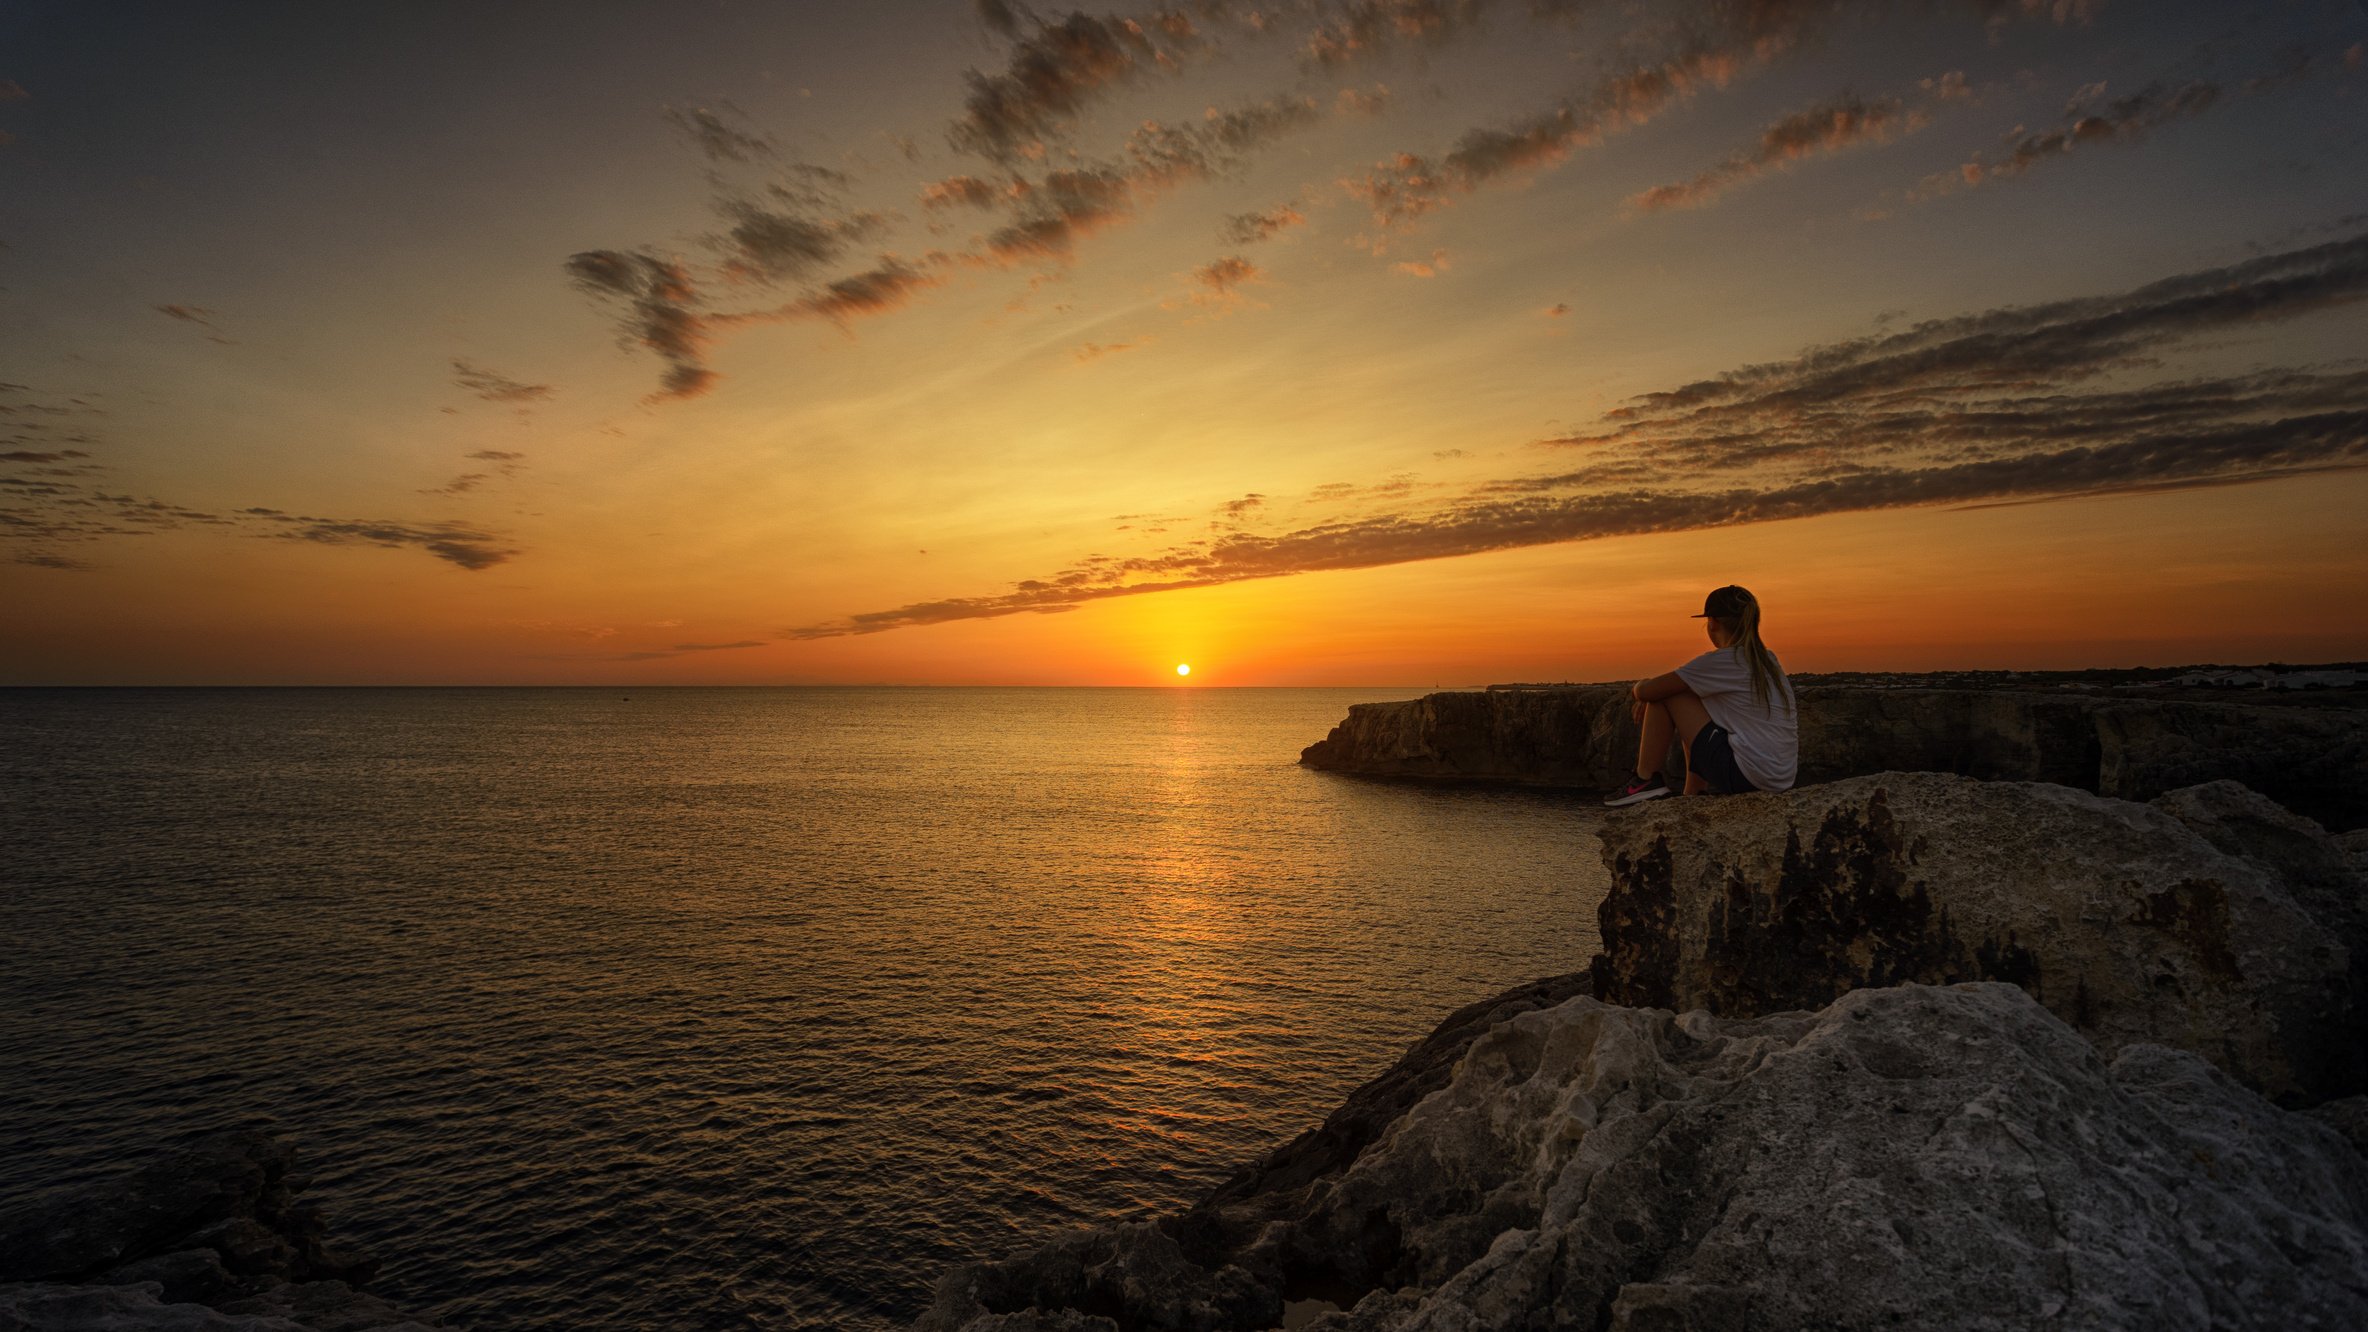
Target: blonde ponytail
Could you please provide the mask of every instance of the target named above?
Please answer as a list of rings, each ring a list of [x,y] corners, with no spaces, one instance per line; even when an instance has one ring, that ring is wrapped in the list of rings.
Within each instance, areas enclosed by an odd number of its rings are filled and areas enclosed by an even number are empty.
[[[1716,617],[1719,624],[1730,636],[1730,643],[1746,667],[1754,700],[1762,709],[1773,712],[1770,699],[1780,692],[1784,711],[1792,711],[1794,703],[1789,684],[1779,664],[1760,636],[1760,606],[1753,595],[1738,585],[1720,590],[1726,594],[1735,613]]]

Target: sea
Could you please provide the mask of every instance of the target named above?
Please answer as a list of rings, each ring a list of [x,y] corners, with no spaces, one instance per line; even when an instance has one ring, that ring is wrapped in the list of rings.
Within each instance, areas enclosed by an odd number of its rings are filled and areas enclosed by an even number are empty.
[[[905,1325],[951,1266],[1024,1249],[1068,1227],[1173,1209],[1321,1118],[1461,1004],[1586,964],[1605,887],[1594,802],[1564,793],[1392,783],[1309,771],[1295,758],[1357,703],[1420,689],[607,689],[0,690],[0,1203],[107,1172],[211,1129],[268,1125],[295,1138],[335,1235],[379,1257],[386,1298],[472,1329],[887,1329]]]

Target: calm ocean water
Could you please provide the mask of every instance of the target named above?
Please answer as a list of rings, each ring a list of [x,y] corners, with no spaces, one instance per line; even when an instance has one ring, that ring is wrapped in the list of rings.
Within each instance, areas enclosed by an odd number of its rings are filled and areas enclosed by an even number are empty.
[[[755,689],[0,691],[0,1194],[88,1174],[201,1129],[270,1122],[297,1135],[337,1231],[384,1259],[383,1292],[472,1328],[888,1328],[912,1317],[944,1269],[1107,1216],[1182,1203],[1249,1156],[1304,1129],[1456,1006],[1520,981],[1580,967],[1595,947],[1597,810],[1568,796],[1386,785],[1299,770],[1295,756],[1357,701],[1412,692],[1324,690]]]

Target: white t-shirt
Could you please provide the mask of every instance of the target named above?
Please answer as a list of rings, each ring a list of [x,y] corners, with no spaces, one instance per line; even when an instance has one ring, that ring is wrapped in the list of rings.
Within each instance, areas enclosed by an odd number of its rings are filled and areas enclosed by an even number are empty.
[[[1715,648],[1678,667],[1676,673],[1702,701],[1713,722],[1729,731],[1733,754],[1742,773],[1761,791],[1782,791],[1791,788],[1797,777],[1798,755],[1797,713],[1792,688],[1780,665],[1764,707],[1753,696],[1748,666],[1734,647]]]

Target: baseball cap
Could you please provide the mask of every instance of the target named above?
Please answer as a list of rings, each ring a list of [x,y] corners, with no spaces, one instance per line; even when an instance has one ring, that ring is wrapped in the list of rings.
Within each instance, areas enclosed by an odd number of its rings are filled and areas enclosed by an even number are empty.
[[[1739,616],[1756,601],[1748,590],[1738,585],[1728,585],[1714,590],[1706,596],[1704,612],[1690,618],[1734,618]]]

